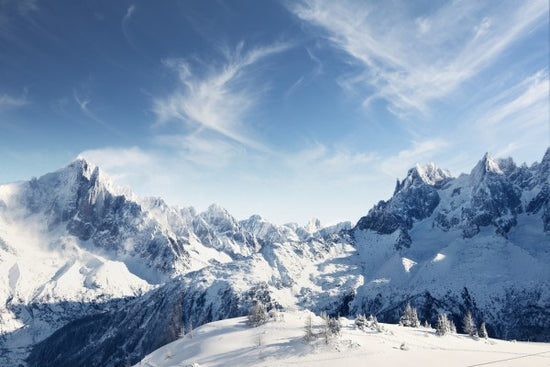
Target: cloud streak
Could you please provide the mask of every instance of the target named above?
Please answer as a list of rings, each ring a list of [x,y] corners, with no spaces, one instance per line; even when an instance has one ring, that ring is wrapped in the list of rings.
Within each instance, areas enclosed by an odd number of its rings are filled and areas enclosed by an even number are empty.
[[[253,67],[263,60],[287,49],[289,45],[284,43],[267,46],[244,51],[244,43],[240,43],[234,51],[224,50],[224,64],[203,74],[197,73],[185,59],[171,59],[165,60],[164,64],[177,73],[179,78],[179,85],[171,94],[154,100],[153,109],[159,125],[170,121],[177,121],[196,131],[207,129],[218,133],[225,137],[251,148],[265,150],[265,147],[246,133],[245,119],[247,115],[256,104],[258,93],[261,89],[257,85],[253,85],[249,77]]]
[[[298,90],[303,87],[307,85],[316,78],[324,72],[322,63],[318,57],[314,55],[312,51],[308,48],[305,48],[306,51],[310,59],[315,65],[315,66],[311,72],[305,75],[300,76],[291,86],[285,93],[285,98],[288,98]]]
[[[0,97],[0,111],[3,110],[22,107],[28,104],[28,102],[26,98],[16,97],[11,96],[7,94],[1,94]]]
[[[382,171],[386,174],[396,177],[402,177],[410,167],[412,167],[417,163],[423,164],[432,159],[437,155],[441,153],[443,149],[450,145],[446,140],[439,138],[435,138],[426,140],[413,142],[412,148],[401,150],[395,155],[387,157],[382,161],[380,166]]]
[[[476,120],[474,127],[490,144],[489,149],[494,151],[496,156],[507,156],[519,150],[530,150],[529,147],[544,147],[550,145],[550,112],[549,108],[550,82],[548,70],[541,70],[527,77],[518,83],[502,91],[486,103],[483,107],[485,111]]]
[[[73,96],[74,100],[77,104],[86,117],[90,119],[108,129],[119,134],[121,134],[115,128],[96,115],[88,106],[92,101],[89,99],[81,98],[76,91],[73,91]]]
[[[510,2],[495,7],[490,3],[452,1],[432,13],[411,20],[410,14],[406,14],[406,4],[392,7],[391,12],[377,4],[349,1],[304,0],[296,5],[291,5],[290,9],[297,17],[325,31],[331,44],[349,56],[358,66],[357,73],[340,81],[344,87],[364,89],[366,96],[363,101],[366,106],[376,99],[387,100],[389,110],[397,114],[413,112],[429,113],[429,102],[448,96],[462,85],[489,65],[508,48],[546,20],[548,12],[548,1],[538,0],[522,3]]]
[[[131,4],[128,8],[122,20],[121,27],[122,25],[122,31],[126,39],[131,46],[135,48],[134,43],[130,35],[129,30],[129,24],[134,13],[135,13],[136,9],[136,8],[135,4]]]

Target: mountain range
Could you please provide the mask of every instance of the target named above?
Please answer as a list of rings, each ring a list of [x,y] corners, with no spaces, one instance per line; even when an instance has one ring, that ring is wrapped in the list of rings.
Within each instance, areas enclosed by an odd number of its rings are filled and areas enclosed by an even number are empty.
[[[172,208],[160,198],[141,198],[114,183],[96,166],[79,158],[63,169],[28,181],[0,186],[0,364],[39,366],[123,366],[140,361],[148,353],[176,339],[184,326],[197,326],[216,320],[245,315],[254,302],[262,302],[268,309],[295,310],[306,309],[352,317],[360,313],[376,315],[381,322],[396,322],[408,302],[417,309],[420,319],[435,323],[439,313],[446,312],[460,328],[461,317],[469,310],[477,322],[485,321],[491,337],[523,340],[550,341],[550,148],[539,163],[518,166],[510,159],[494,159],[486,154],[470,172],[456,177],[432,163],[410,169],[403,180],[398,180],[392,198],[378,203],[354,225],[348,222],[325,228],[316,219],[304,226],[296,224],[275,225],[258,215],[239,221],[217,204],[200,213],[193,208]]]

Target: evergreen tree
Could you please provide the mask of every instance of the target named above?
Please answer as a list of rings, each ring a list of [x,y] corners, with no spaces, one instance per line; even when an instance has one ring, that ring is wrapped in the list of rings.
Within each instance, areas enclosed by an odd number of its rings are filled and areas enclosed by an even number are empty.
[[[367,320],[364,314],[360,314],[356,316],[355,322],[354,322],[356,327],[361,330],[364,330],[367,324]]]
[[[457,332],[456,326],[453,320],[449,319],[448,320],[448,329],[450,333],[456,334]]]
[[[488,338],[488,334],[486,329],[486,325],[485,322],[482,322],[482,323],[479,330],[479,337],[487,339]]]
[[[279,317],[279,313],[276,308],[272,308],[268,313],[269,319],[273,320],[274,321],[278,321]]]
[[[261,302],[256,301],[253,306],[249,313],[248,318],[248,322],[250,326],[256,327],[267,322],[268,316],[264,306]]]
[[[331,334],[329,322],[330,321],[329,317],[325,314],[322,313],[321,316],[324,322],[323,329],[323,333],[325,344],[327,344],[328,345]]]
[[[341,324],[339,316],[335,317],[329,317],[328,320],[328,324],[331,336],[335,336],[340,335],[341,329]]]
[[[431,328],[431,326],[427,319],[424,321],[423,327],[426,328]]]
[[[308,343],[314,339],[313,329],[312,320],[311,314],[310,313],[306,319],[304,329],[305,332],[304,339]]]
[[[439,314],[438,316],[436,328],[438,335],[442,336],[448,333],[449,331],[449,321],[447,318],[446,314]]]
[[[416,328],[420,326],[420,320],[419,320],[416,308],[413,308],[412,311],[411,323],[411,327],[415,327]]]
[[[191,338],[193,338],[193,326],[192,321],[189,321],[189,327],[188,325],[187,335]]]
[[[382,332],[382,327],[378,324],[377,317],[372,315],[370,315],[368,321],[370,323],[369,328],[378,332]]]
[[[468,311],[465,316],[463,320],[463,326],[464,332],[470,335],[471,336],[475,336],[477,335],[477,331],[476,326],[473,319],[470,311]]]
[[[401,326],[412,327],[416,327],[420,326],[420,324],[417,313],[416,309],[411,307],[410,303],[408,303],[403,314],[400,319],[400,324]]]

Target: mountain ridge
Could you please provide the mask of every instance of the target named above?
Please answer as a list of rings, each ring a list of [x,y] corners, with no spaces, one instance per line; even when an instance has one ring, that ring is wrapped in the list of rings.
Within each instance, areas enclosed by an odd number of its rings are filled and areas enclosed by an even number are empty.
[[[378,203],[354,225],[346,223],[324,228],[315,220],[303,227],[294,224],[276,225],[256,214],[240,222],[216,204],[199,214],[192,208],[169,207],[161,198],[139,198],[113,187],[98,168],[82,160],[75,161],[61,174],[52,173],[26,183],[0,186],[0,251],[11,257],[7,279],[16,279],[32,272],[12,254],[18,243],[6,223],[17,224],[21,229],[32,218],[48,224],[35,231],[30,225],[30,233],[47,244],[50,251],[60,245],[76,254],[71,263],[52,258],[59,265],[42,272],[50,284],[56,284],[77,274],[95,274],[82,280],[82,288],[62,297],[37,282],[38,295],[18,301],[19,283],[10,281],[0,287],[9,303],[0,313],[5,345],[34,346],[28,364],[59,365],[59,359],[44,352],[58,349],[66,336],[85,332],[102,341],[94,349],[71,340],[76,355],[83,362],[103,349],[105,365],[118,366],[141,357],[154,347],[171,341],[160,334],[164,326],[173,330],[190,322],[197,325],[223,318],[244,315],[255,300],[280,309],[307,309],[345,315],[372,313],[387,322],[395,322],[403,305],[410,302],[418,308],[420,316],[433,322],[439,312],[447,311],[455,318],[470,309],[476,318],[486,320],[493,336],[523,339],[530,333],[541,340],[550,339],[550,296],[547,291],[550,275],[544,264],[550,257],[550,195],[549,182],[550,148],[539,164],[516,166],[511,159],[495,160],[486,154],[471,172],[455,178],[434,164],[413,167],[402,181],[398,181],[392,198]],[[105,264],[120,274],[133,275],[144,281],[140,286],[128,278],[134,289],[110,295],[108,284],[97,275]],[[64,320],[48,322],[51,317],[44,305],[55,305],[72,302]],[[107,291],[105,298],[96,298],[98,315],[89,315],[90,307],[77,307],[94,291]],[[23,325],[28,325],[27,345],[23,333],[17,340],[9,337]],[[34,316],[22,322],[21,306],[34,310]],[[84,328],[78,318],[85,315],[96,330]],[[167,314],[145,317],[152,308],[165,309]],[[127,351],[127,359],[112,350],[114,344]],[[107,306],[118,297],[132,297],[126,301]],[[133,318],[145,320],[143,326],[128,322]],[[143,334],[142,329],[148,327],[156,332]],[[39,333],[34,325],[46,325]],[[149,342],[140,344],[141,337]]]

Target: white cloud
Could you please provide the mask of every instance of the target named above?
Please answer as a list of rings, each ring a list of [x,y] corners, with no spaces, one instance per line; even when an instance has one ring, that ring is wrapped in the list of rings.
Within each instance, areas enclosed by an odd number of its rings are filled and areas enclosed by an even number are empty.
[[[397,114],[407,113],[411,111],[429,112],[429,102],[448,96],[464,83],[492,63],[504,51],[539,25],[547,21],[548,5],[547,0],[538,0],[521,3],[513,2],[502,4],[496,7],[489,3],[452,1],[448,3],[433,13],[411,20],[410,15],[404,13],[407,6],[396,6],[392,2],[392,10],[382,7],[381,3],[372,3],[348,1],[305,0],[289,8],[301,19],[325,30],[332,44],[354,59],[360,68],[357,74],[342,81],[344,86],[375,89],[364,98],[366,105],[376,98],[387,100],[391,111]]]
[[[293,171],[293,176],[297,177],[301,182],[306,176],[308,181],[310,180],[314,181],[323,178],[324,182],[338,183],[354,181],[361,179],[368,179],[369,174],[373,174],[372,167],[378,158],[375,153],[353,152],[347,149],[329,148],[323,144],[318,143],[293,154],[287,154],[283,156],[284,164]]]
[[[497,97],[493,99],[493,103],[488,112],[479,118],[479,126],[485,128],[498,128],[499,124],[507,123],[512,120],[521,124],[515,127],[527,127],[538,121],[548,121],[548,100],[550,92],[550,82],[547,70],[542,70],[527,78],[518,84],[500,93]],[[525,114],[529,115],[527,118]]]
[[[84,158],[95,164],[100,164],[102,169],[110,171],[127,167],[138,167],[142,165],[148,166],[154,162],[154,158],[148,153],[137,147],[131,147],[129,148],[106,148],[90,150],[87,150],[79,154],[79,157]]]
[[[27,98],[15,97],[6,94],[2,94],[1,96],[0,94],[0,110],[2,110],[21,107],[26,105],[29,102],[25,99]]]
[[[439,138],[413,142],[413,146],[412,148],[399,151],[396,155],[385,158],[381,163],[381,169],[386,174],[395,177],[403,177],[407,170],[412,167],[417,163],[423,164],[433,160],[435,156],[441,153],[449,144],[446,140]]]
[[[133,4],[129,6],[125,15],[123,18],[123,24],[129,22],[136,9],[136,6]]]
[[[475,121],[474,127],[477,136],[487,142],[488,149],[498,156],[507,156],[513,153],[515,157],[520,153],[519,159],[528,159],[538,155],[542,149],[550,144],[550,111],[549,106],[550,82],[548,70],[542,70],[526,78],[516,85],[502,91],[482,106],[485,112],[480,114]]]
[[[88,107],[91,102],[91,99],[81,98],[78,94],[74,89],[73,94],[74,100],[77,104],[82,112],[83,112],[85,116],[106,128],[116,133],[116,130],[112,126],[99,117]]]
[[[126,39],[130,44],[133,47],[135,47],[132,39],[129,32],[129,24],[132,17],[136,10],[136,8],[135,4],[131,4],[128,8],[122,20],[122,31]]]
[[[318,57],[314,55],[314,54],[309,48],[305,48],[306,51],[310,59],[315,65],[315,67],[308,74],[300,76],[291,86],[285,93],[285,98],[288,98],[294,93],[301,88],[307,85],[314,79],[320,75],[324,72],[322,63]]]
[[[160,124],[173,120],[181,122],[186,126],[196,130],[207,129],[214,131],[225,137],[251,148],[265,150],[264,146],[248,134],[245,122],[246,116],[255,105],[258,94],[261,89],[250,81],[249,74],[253,66],[263,59],[283,51],[288,48],[288,44],[280,44],[252,49],[245,53],[243,42],[234,51],[224,50],[225,63],[217,68],[203,75],[198,75],[184,59],[169,59],[165,61],[166,65],[178,73],[180,83],[177,89],[168,96],[155,99],[153,109]]]
[[[226,139],[215,136],[206,136],[206,134],[191,134],[187,135],[158,135],[154,137],[154,142],[162,147],[171,149],[177,157],[183,161],[190,162],[205,169],[208,168],[222,168],[228,166],[244,156],[246,152],[242,146]]]

